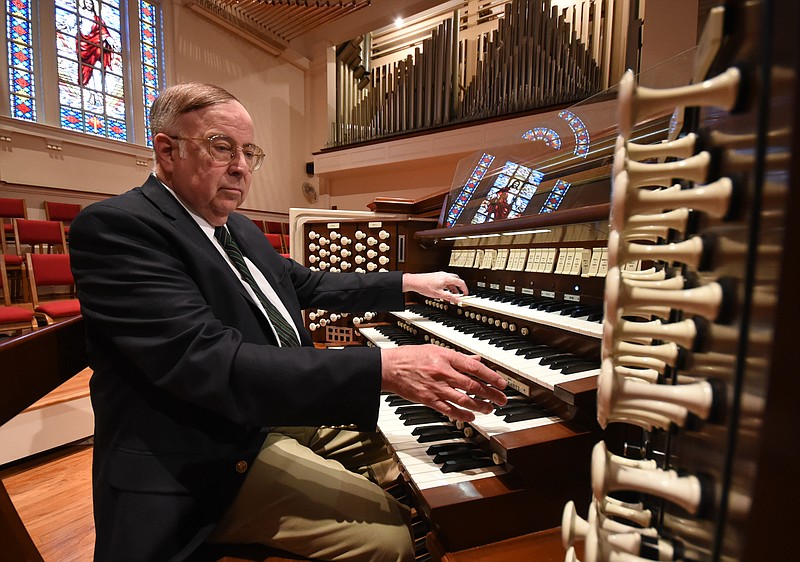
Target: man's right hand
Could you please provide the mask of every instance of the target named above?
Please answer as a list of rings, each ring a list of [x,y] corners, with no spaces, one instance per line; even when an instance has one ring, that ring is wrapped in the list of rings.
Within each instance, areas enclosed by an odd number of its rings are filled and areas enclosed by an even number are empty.
[[[473,412],[490,413],[495,405],[504,405],[507,399],[502,391],[506,386],[506,379],[480,362],[480,357],[467,355],[438,346],[430,345],[415,345],[381,349],[382,369],[382,390],[395,393],[407,399],[430,407],[458,421],[472,421],[475,417]]]

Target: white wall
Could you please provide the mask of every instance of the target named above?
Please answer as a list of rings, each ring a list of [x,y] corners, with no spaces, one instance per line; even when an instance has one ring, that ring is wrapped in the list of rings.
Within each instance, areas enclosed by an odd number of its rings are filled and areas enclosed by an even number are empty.
[[[265,150],[267,157],[262,168],[253,175],[252,189],[244,206],[249,208],[288,212],[289,207],[300,205],[304,201],[300,188],[305,176],[304,156],[308,150],[305,132],[308,127],[305,104],[305,71],[270,54],[230,32],[226,32],[205,18],[190,10],[180,7],[174,11],[175,37],[172,49],[172,60],[176,82],[193,81],[213,82],[223,86],[240,99],[252,116],[256,132],[256,142]]]

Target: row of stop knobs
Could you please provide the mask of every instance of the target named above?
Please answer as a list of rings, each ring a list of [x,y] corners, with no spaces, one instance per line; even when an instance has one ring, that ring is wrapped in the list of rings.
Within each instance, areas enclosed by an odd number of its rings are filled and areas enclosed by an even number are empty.
[[[335,230],[331,230],[327,238],[312,230],[307,234],[311,241],[308,245],[308,249],[311,254],[307,257],[312,270],[328,270],[332,272],[347,271],[354,267],[349,258],[355,263],[354,272],[364,273],[368,271],[387,271],[386,267],[390,262],[390,258],[384,254],[390,251],[390,246],[384,241],[390,239],[390,232],[381,229],[375,238],[360,230],[355,231],[356,242]]]
[[[341,319],[349,318],[349,313],[343,313],[330,312],[322,309],[318,309],[308,313],[309,325],[309,330],[313,332],[319,329],[335,323]],[[361,315],[353,316],[352,321],[354,325],[359,325],[364,322],[369,322],[377,317],[377,312],[368,311]]]
[[[708,151],[698,149],[698,139],[693,133],[681,139],[650,146],[630,142],[634,124],[678,106],[715,106],[733,112],[740,93],[740,69],[732,68],[713,79],[692,86],[661,90],[639,87],[629,71],[619,85],[620,130],[612,173],[614,183],[609,248],[609,271],[605,286],[605,309],[601,372],[598,383],[598,421],[602,427],[614,422],[638,426],[647,432],[686,429],[692,419],[707,423],[719,423],[725,407],[725,390],[723,381],[696,375],[702,360],[698,351],[729,349],[738,339],[737,331],[728,325],[736,314],[736,288],[734,279],[720,278],[699,285],[692,281],[698,271],[710,271],[716,248],[709,237],[695,235],[689,216],[699,213],[725,222],[736,214],[737,186],[729,177],[712,178],[714,160]],[[690,545],[656,527],[657,519],[644,503],[622,503],[613,496],[618,492],[637,495],[678,507],[691,517],[703,519],[713,509],[715,484],[706,474],[684,474],[658,465],[657,460],[614,455],[602,441],[595,446],[591,459],[592,501],[587,519],[579,518],[572,503],[566,505],[561,528],[569,562],[579,562],[573,544],[578,537],[584,541],[583,562],[629,562],[695,559],[697,552],[685,552]],[[656,264],[651,270],[628,272],[623,266],[633,260],[645,260]],[[685,238],[682,242],[671,242],[674,233]],[[679,160],[660,164],[671,157]]]

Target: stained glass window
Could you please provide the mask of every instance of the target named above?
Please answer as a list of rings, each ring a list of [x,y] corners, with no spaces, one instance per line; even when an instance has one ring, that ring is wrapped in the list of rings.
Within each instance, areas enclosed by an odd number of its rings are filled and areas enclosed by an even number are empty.
[[[589,152],[590,140],[589,132],[587,127],[581,119],[575,114],[568,110],[563,110],[558,113],[559,117],[565,120],[575,136],[575,142],[574,155],[581,157],[586,158]]]
[[[6,0],[6,21],[8,48],[8,66],[10,89],[10,112],[12,117],[29,121],[36,121],[34,66],[34,52],[33,47],[31,6],[29,0]]]
[[[119,0],[55,0],[56,44],[59,82],[60,124],[64,128],[125,141],[127,134],[122,45],[120,31],[120,19]]]
[[[472,219],[472,224],[477,224],[497,220],[516,218],[523,214],[536,191],[544,176],[542,172],[511,161],[507,161],[493,183]]]
[[[522,138],[532,141],[543,141],[548,146],[557,150],[561,149],[561,139],[556,131],[546,127],[535,127],[522,135]]]
[[[162,22],[159,0],[138,0],[129,4],[118,0],[6,0],[10,110],[11,117],[54,125],[70,130],[121,141],[150,143],[147,134],[149,127],[149,108],[161,86],[162,50]],[[57,92],[45,92],[35,87],[37,83],[42,83],[42,68],[34,67],[39,60],[54,60],[57,71]],[[31,11],[53,11],[55,26],[55,44],[50,31],[39,29],[39,19],[31,16]],[[134,100],[142,100],[144,110],[133,109]],[[134,126],[132,119],[141,117],[143,121]],[[50,95],[58,98],[50,102]]]
[[[152,146],[152,140],[150,136],[150,109],[160,90],[159,57],[159,40],[160,36],[159,29],[159,8],[151,3],[144,0],[139,0],[140,28],[140,44],[141,66],[143,81],[143,89],[142,94],[145,113],[144,122],[147,146]]]
[[[459,193],[456,197],[448,212],[445,222],[445,227],[452,227],[456,222],[462,213],[467,204],[471,199],[481,180],[494,160],[495,156],[484,153],[481,157]]]
[[[539,212],[540,214],[545,213],[551,213],[559,207],[571,184],[560,179],[557,180]]]

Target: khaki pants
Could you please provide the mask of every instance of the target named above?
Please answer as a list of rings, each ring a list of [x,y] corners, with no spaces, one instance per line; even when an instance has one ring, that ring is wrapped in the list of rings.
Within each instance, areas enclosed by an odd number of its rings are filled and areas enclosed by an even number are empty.
[[[270,432],[238,495],[209,540],[214,543],[263,544],[315,559],[330,561],[408,562],[414,559],[408,509],[383,490],[379,484],[391,482],[397,475],[395,463],[390,459],[379,435],[327,428],[279,427]]]

